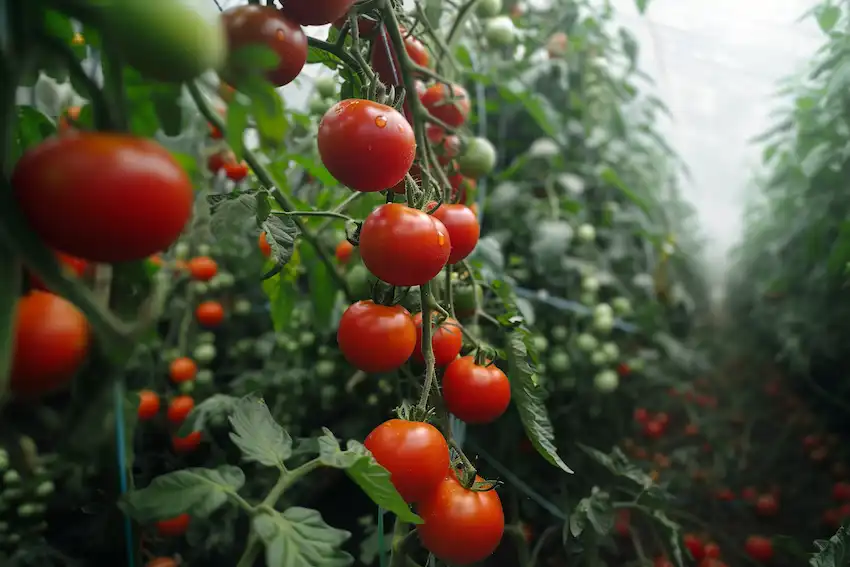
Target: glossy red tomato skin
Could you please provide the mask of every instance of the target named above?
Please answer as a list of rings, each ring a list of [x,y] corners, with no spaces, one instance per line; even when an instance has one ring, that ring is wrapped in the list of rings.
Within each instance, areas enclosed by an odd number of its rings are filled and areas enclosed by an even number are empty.
[[[763,562],[767,562],[771,560],[774,554],[772,543],[769,538],[762,536],[749,536],[745,543],[745,549],[748,555],[757,561]]]
[[[148,390],[143,390],[139,392],[140,401],[137,411],[138,420],[149,420],[156,416],[160,408],[161,404],[160,398],[155,392]]]
[[[445,371],[442,382],[443,395],[447,410],[465,423],[478,424],[490,423],[502,415],[508,408],[511,397],[510,383],[504,372],[494,365],[484,366],[476,364],[473,356],[464,356],[449,364]]]
[[[280,11],[292,21],[304,26],[311,25],[322,25],[329,24],[345,16],[356,0],[285,0]]]
[[[222,304],[216,301],[207,301],[198,305],[195,312],[196,318],[200,324],[206,327],[218,327],[224,319],[224,310]]]
[[[458,84],[451,85],[451,89],[443,83],[438,83],[427,88],[420,99],[422,103],[432,115],[452,127],[460,127],[466,120],[470,111],[470,102],[468,93],[465,88]],[[452,104],[443,104],[447,100],[453,100]]]
[[[414,286],[426,283],[438,275],[449,259],[451,247],[451,241],[448,231],[441,221],[422,211],[399,204],[392,203],[379,206],[366,219],[361,228],[359,246],[361,258],[369,271],[384,282],[397,286]]]
[[[202,432],[198,431],[194,431],[184,437],[172,436],[172,448],[177,453],[188,453],[194,451],[199,446],[202,439]]]
[[[432,349],[437,367],[444,367],[456,359],[462,348],[463,338],[460,325],[454,318],[448,318],[438,326],[433,328],[432,341]],[[424,363],[424,358],[422,352],[422,325],[423,319],[421,311],[413,316],[413,321],[416,326],[416,343],[413,353],[412,358],[420,363]]]
[[[427,423],[392,419],[376,427],[367,437],[364,442],[365,447],[371,451],[377,462],[390,472],[392,481],[397,490],[408,503],[415,503],[432,491],[444,478],[450,463],[448,444],[442,434],[434,426]]]
[[[169,519],[158,521],[156,524],[156,528],[159,535],[173,537],[183,535],[186,531],[190,522],[190,516],[184,513]]]
[[[400,113],[391,107],[371,101],[360,99],[348,99],[339,102],[329,109],[320,122],[317,137],[318,148],[323,163],[330,173],[341,183],[356,191],[369,192],[381,191],[393,187],[402,180],[412,165],[416,150],[416,142],[412,126]]]
[[[381,33],[386,34],[387,44],[382,41],[380,33],[374,43],[371,55],[371,65],[383,84],[397,86],[402,84],[400,69],[397,53],[393,50],[393,46],[388,32],[383,29]],[[413,62],[423,67],[429,67],[430,59],[427,49],[421,41],[408,33],[404,28],[398,28],[404,39],[405,50]],[[392,56],[392,67],[387,52],[388,48]],[[393,75],[393,66],[396,71]]]
[[[480,235],[480,226],[476,215],[469,207],[463,204],[444,204],[433,212],[433,216],[441,221],[448,231],[451,241],[451,252],[447,263],[451,265],[456,264],[469,256],[477,245]]]
[[[19,300],[16,314],[11,368],[10,390],[17,396],[24,398],[34,398],[54,391],[69,383],[86,358],[90,347],[90,329],[85,316],[70,302],[49,292],[34,291]]]
[[[707,558],[718,559],[721,555],[721,549],[716,543],[710,542],[704,546],[704,556]]]
[[[54,249],[85,260],[107,263],[141,260],[168,247],[182,232],[191,214],[194,194],[190,178],[168,151],[153,141],[122,134],[91,132],[78,132],[47,140],[27,151],[16,164],[12,177],[15,197],[29,224],[42,239]]]
[[[397,369],[407,361],[412,353],[416,342],[416,330],[409,312],[403,306],[385,306],[377,304],[369,299],[352,304],[343,314],[339,324],[337,339],[341,352],[349,363],[362,371],[371,373],[386,372]]]
[[[231,53],[243,47],[254,45],[266,46],[274,51],[278,56],[280,61],[277,67],[266,71],[266,77],[276,88],[290,83],[298,76],[306,63],[308,50],[307,37],[302,28],[272,7],[256,5],[242,5],[224,11],[221,16],[224,23]],[[231,69],[229,73],[238,73],[239,69]]]
[[[491,555],[499,545],[504,531],[504,515],[500,499],[495,490],[476,492],[467,489],[461,485],[452,470],[441,483],[425,498],[418,503],[416,510],[425,523],[416,526],[419,537],[425,547],[438,558],[452,564],[466,565],[480,561]]]

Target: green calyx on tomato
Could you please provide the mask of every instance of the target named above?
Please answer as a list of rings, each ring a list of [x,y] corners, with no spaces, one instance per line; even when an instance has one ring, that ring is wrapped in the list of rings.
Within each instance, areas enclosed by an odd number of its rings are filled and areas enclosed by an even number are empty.
[[[489,174],[494,168],[496,161],[496,150],[490,141],[485,138],[477,137],[468,141],[463,151],[457,160],[458,165],[461,173],[466,176],[472,178],[478,178]]]
[[[410,169],[415,157],[416,143],[412,125],[394,108],[376,102],[362,99],[347,99],[337,103],[326,112],[319,125],[317,137],[317,145],[322,162],[331,174],[341,183],[356,191],[367,192],[382,191],[393,187],[403,180]]]
[[[183,82],[191,80],[210,69],[218,70],[224,63],[226,56],[226,40],[221,20],[217,13],[205,9],[198,0],[126,0],[120,1],[90,3],[101,28],[108,36],[112,46],[120,52],[123,60],[147,77],[166,82]]]

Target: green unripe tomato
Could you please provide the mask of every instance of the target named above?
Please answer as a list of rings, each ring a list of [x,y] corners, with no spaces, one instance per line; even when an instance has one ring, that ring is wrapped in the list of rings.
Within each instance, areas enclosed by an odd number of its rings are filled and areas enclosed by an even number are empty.
[[[246,299],[238,299],[234,304],[234,313],[238,315],[245,315],[250,313],[252,307],[250,301]]]
[[[464,151],[456,160],[462,174],[473,179],[487,175],[493,170],[496,162],[496,150],[490,141],[485,138],[480,137],[476,137],[467,141],[467,144]]]
[[[585,352],[589,352],[593,351],[597,348],[598,344],[598,340],[592,335],[586,333],[582,333],[576,339],[578,348]]]
[[[192,291],[195,295],[200,296],[206,295],[209,291],[209,285],[204,282],[195,281],[197,282],[191,282]]]
[[[596,294],[593,292],[583,292],[579,298],[581,303],[587,306],[593,306],[596,302]]]
[[[554,340],[559,342],[563,341],[567,339],[569,333],[567,328],[559,325],[552,328],[551,331],[551,335]]]
[[[308,109],[310,113],[319,116],[323,116],[327,111],[334,103],[334,101],[325,98],[317,97],[311,97],[308,103]]]
[[[486,21],[485,26],[485,37],[490,45],[500,47],[504,47],[513,45],[516,39],[516,29],[512,19],[508,16],[502,14]]]
[[[345,278],[347,284],[352,293],[353,297],[361,300],[370,297],[371,293],[371,289],[370,274],[363,264],[356,264],[346,273]]]
[[[196,361],[202,364],[207,364],[213,361],[217,354],[215,346],[211,344],[200,344],[194,349],[193,357]]]
[[[312,346],[315,342],[316,338],[314,333],[310,332],[303,332],[299,337],[299,342],[302,347],[307,347]]]
[[[577,231],[577,235],[580,240],[586,243],[589,243],[594,241],[596,237],[596,233],[595,229],[592,225],[588,224],[582,224]]]
[[[323,75],[315,78],[315,85],[318,95],[323,98],[329,98],[335,96],[337,91],[337,83],[333,77],[329,75]]]
[[[292,341],[288,335],[281,333],[275,335],[275,339],[276,345],[281,348],[285,347]]]
[[[620,356],[620,352],[618,347],[615,343],[607,342],[602,345],[602,351],[609,362],[613,362],[617,360]]]
[[[479,17],[484,18],[492,18],[498,15],[502,9],[502,0],[480,0],[476,6],[476,11]]]
[[[537,352],[542,353],[546,351],[548,347],[548,341],[545,337],[541,335],[533,336],[533,345]]]
[[[205,332],[198,334],[196,341],[200,344],[207,344],[215,342],[215,334],[211,332]]]
[[[20,482],[21,478],[18,472],[14,470],[8,470],[3,476],[3,483],[8,486],[16,484]]]
[[[604,318],[609,318],[613,317],[614,313],[613,309],[606,303],[601,303],[596,305],[593,312],[593,316],[595,319]]]
[[[209,245],[205,244],[200,244],[197,248],[197,255],[200,256],[209,256],[211,253],[211,248]]]
[[[179,390],[184,394],[189,394],[193,392],[195,387],[195,381],[188,381],[186,382],[182,382],[179,386]]]
[[[188,244],[184,242],[178,242],[174,247],[174,256],[176,260],[186,260],[190,252],[190,248]]]
[[[181,83],[190,81],[209,69],[218,70],[223,66],[227,53],[226,36],[221,18],[209,11],[207,5],[199,0],[116,0],[92,3],[93,14],[98,20],[98,27],[111,41],[110,45],[120,53],[123,61],[137,69],[142,75],[164,82]]]
[[[321,379],[326,379],[332,377],[336,369],[336,366],[334,362],[329,360],[319,360],[316,364],[315,368],[316,376]]]
[[[583,278],[581,283],[583,291],[594,293],[598,291],[600,286],[599,282],[594,276],[588,276]]]
[[[607,355],[601,350],[597,350],[592,353],[591,358],[591,363],[595,366],[603,366],[607,364],[608,360]]]
[[[594,388],[601,393],[605,393],[605,394],[614,392],[619,387],[619,379],[616,373],[610,370],[606,370],[597,374],[594,378]]]
[[[48,480],[41,483],[36,487],[35,492],[36,496],[44,497],[48,496],[54,492],[55,486],[53,482]]]
[[[194,381],[198,384],[205,385],[209,384],[213,382],[214,376],[212,370],[206,369],[202,369],[198,371],[198,372]]]
[[[554,372],[563,372],[569,369],[570,365],[570,359],[568,354],[561,350],[553,352],[548,361],[548,367]]]
[[[616,313],[620,315],[626,315],[630,314],[632,310],[630,301],[624,297],[616,297],[612,302],[613,308]]]
[[[607,334],[611,332],[613,328],[614,322],[613,318],[609,317],[603,318],[596,318],[594,321],[593,326],[595,330],[603,334]]]
[[[221,272],[212,279],[217,281],[220,289],[225,289],[229,288],[233,286],[235,282],[235,277],[231,273],[227,272]]]

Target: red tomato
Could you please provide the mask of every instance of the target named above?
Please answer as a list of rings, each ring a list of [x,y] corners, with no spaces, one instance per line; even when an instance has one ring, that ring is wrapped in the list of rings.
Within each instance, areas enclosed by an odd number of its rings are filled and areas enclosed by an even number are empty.
[[[748,537],[745,543],[745,549],[748,555],[755,560],[761,562],[767,562],[771,560],[773,556],[773,549],[771,540],[766,537],[753,535]]]
[[[195,403],[192,397],[187,395],[181,395],[172,399],[167,410],[167,416],[169,421],[175,424],[181,424],[193,409],[194,409]]]
[[[156,416],[160,408],[160,398],[156,393],[150,390],[143,390],[139,392],[140,401],[137,412],[138,418],[140,420],[149,420]]]
[[[683,537],[683,542],[695,561],[700,561],[704,556],[704,549],[703,544],[700,538],[694,534],[685,534]]]
[[[283,2],[280,12],[294,22],[304,26],[325,25],[345,17],[355,0],[288,0]]]
[[[455,135],[446,135],[445,131],[439,126],[432,124],[428,124],[426,128],[426,136],[430,143],[435,146],[435,151],[439,163],[443,165],[448,165],[452,159],[456,158],[460,152],[461,141],[459,137]]]
[[[477,218],[470,208],[462,204],[444,204],[434,212],[433,216],[441,221],[448,231],[451,242],[451,252],[449,257],[448,264],[456,264],[469,256],[475,248],[478,242],[480,234],[480,226]]]
[[[244,162],[239,163],[228,163],[224,164],[223,168],[228,179],[237,183],[245,179],[249,172],[249,166]]]
[[[194,196],[191,180],[169,152],[153,141],[122,134],[81,132],[47,140],[29,150],[18,160],[12,175],[15,197],[30,226],[52,248],[89,261],[108,263],[141,260],[170,246],[182,232],[191,214]]]
[[[466,356],[452,362],[446,369],[442,380],[443,396],[447,410],[462,421],[473,424],[483,424],[492,422],[505,412],[510,402],[511,396],[510,383],[505,374],[495,365],[485,366],[477,365],[473,356]]]
[[[721,557],[721,549],[717,544],[713,542],[709,542],[703,547],[704,553],[705,558],[713,558],[715,559]]]
[[[776,498],[773,494],[761,494],[756,501],[756,512],[761,516],[775,516],[778,512],[779,505]]]
[[[177,453],[186,453],[194,451],[199,445],[203,434],[199,431],[195,431],[183,437],[172,436],[172,448]]]
[[[350,260],[354,248],[352,244],[347,240],[341,240],[338,244],[335,250],[335,256],[338,262],[342,264],[347,264]]]
[[[194,379],[197,372],[197,365],[193,360],[187,357],[180,357],[171,362],[169,366],[169,376],[174,383],[180,383],[190,381]]]
[[[659,556],[654,559],[653,563],[653,567],[674,567],[674,564],[667,559],[667,558],[663,556]]]
[[[258,240],[258,246],[262,254],[267,257],[271,256],[272,251],[271,246],[268,241],[265,231],[260,233]]]
[[[715,496],[718,500],[723,501],[731,501],[735,500],[735,495],[733,491],[727,488],[722,488],[717,491]]]
[[[450,234],[442,222],[425,212],[402,205],[392,203],[379,206],[366,219],[361,227],[359,247],[362,260],[369,271],[384,282],[396,286],[414,286],[426,283],[438,275],[449,259],[451,248]]]
[[[624,378],[630,375],[632,371],[629,365],[625,363],[619,363],[617,366],[617,372],[620,376]]]
[[[191,259],[188,263],[188,268],[193,279],[200,281],[208,281],[214,277],[217,273],[217,265],[215,261],[208,257],[204,256],[200,256]]]
[[[424,547],[438,558],[449,563],[464,565],[480,561],[491,555],[499,545],[504,531],[504,515],[500,499],[495,490],[476,492],[468,489],[461,485],[452,470],[425,499],[419,502],[416,510],[425,523],[415,526]],[[477,476],[478,482],[483,480]]]
[[[410,503],[417,502],[435,488],[444,478],[450,462],[448,445],[444,437],[434,426],[427,423],[395,419],[391,419],[376,427],[365,439],[364,445],[373,455],[378,463],[390,472],[393,484],[404,499]]]
[[[207,301],[198,305],[195,312],[196,318],[200,324],[206,327],[216,327],[220,325],[224,318],[224,310],[222,305],[217,301]]]
[[[477,182],[474,179],[468,178],[459,173],[449,176],[449,181],[452,188],[451,200],[455,202],[464,204],[468,201],[469,194],[475,191],[477,186]]]
[[[319,125],[317,142],[321,160],[330,173],[341,183],[356,191],[371,192],[386,190],[398,184],[409,171],[415,157],[416,143],[412,125],[394,108],[376,102],[360,99],[347,99],[337,103],[326,112]]]
[[[209,124],[210,136],[212,139],[217,140],[223,139],[223,134],[215,125],[211,124]]]
[[[803,444],[804,448],[808,450],[812,450],[816,448],[821,444],[821,440],[819,436],[814,434],[811,434],[806,436],[803,440]]]
[[[409,312],[402,305],[386,306],[377,304],[370,300],[353,303],[343,314],[339,324],[337,338],[340,349],[347,361],[360,370],[372,373],[387,372],[398,368],[410,358],[416,343],[416,329]]]
[[[10,388],[15,395],[26,398],[42,396],[68,384],[83,363],[89,351],[90,343],[89,325],[84,315],[71,302],[48,292],[34,291],[19,300],[17,305],[12,356]]]
[[[630,523],[630,509],[618,509],[616,512],[614,529],[616,534],[621,537],[627,537],[631,534]]]
[[[173,518],[156,522],[156,527],[157,531],[160,536],[168,536],[173,537],[182,535],[187,531],[190,520],[190,516],[184,513]]]
[[[145,567],[178,567],[177,561],[169,557],[158,557],[152,559],[147,563],[146,563]]]
[[[207,162],[207,167],[211,173],[216,173],[221,170],[232,164],[236,164],[236,158],[234,153],[230,150],[221,150],[209,156]]]
[[[643,433],[648,437],[653,439],[657,439],[661,437],[664,433],[665,429],[664,425],[659,422],[653,420],[646,423],[643,427]]]
[[[644,424],[648,422],[650,418],[649,413],[645,408],[636,408],[634,411],[634,417],[635,421],[641,424]]]
[[[845,500],[850,500],[850,483],[844,482],[838,482],[834,484],[832,494],[833,494],[833,498],[840,501]]]
[[[655,415],[654,420],[655,421],[666,427],[669,423],[669,416],[666,412],[662,412]]]
[[[714,558],[706,557],[699,563],[699,567],[727,567],[727,565],[722,561],[718,559]]]
[[[450,87],[442,83],[438,83],[428,88],[421,97],[421,102],[434,117],[455,128],[461,126],[466,120],[470,111],[470,102],[468,94],[463,86],[454,84]]]
[[[279,57],[278,66],[265,72],[265,76],[277,88],[290,83],[299,75],[306,62],[308,50],[307,37],[302,28],[272,7],[256,5],[242,5],[224,11],[221,16],[225,27],[231,54],[246,46],[258,45],[272,49]],[[229,74],[240,74],[237,62],[231,58]]]
[[[81,277],[85,272],[88,266],[88,261],[59,252],[54,252],[62,269],[66,275],[74,277]],[[29,278],[32,287],[41,290],[47,291],[45,284],[39,277],[34,274],[30,274]]]
[[[836,529],[841,523],[841,515],[839,510],[829,509],[824,511],[822,517],[822,523],[827,526],[831,528]]]
[[[371,65],[383,84],[397,86],[402,83],[399,61],[397,55],[393,50],[393,46],[388,32],[382,30],[387,40],[386,47],[380,35],[374,42],[371,58]],[[400,27],[400,31],[404,39],[405,50],[412,61],[423,67],[429,67],[430,57],[426,48],[420,40],[408,34],[406,30]],[[387,48],[392,55],[392,67],[388,56]]]
[[[455,319],[447,318],[441,325],[433,329],[432,340],[432,349],[434,354],[436,366],[441,367],[449,364],[456,359],[462,347],[463,338],[459,323]],[[424,363],[424,357],[422,353],[422,312],[413,315],[413,321],[416,327],[416,344],[412,355],[413,359],[420,363]],[[432,313],[432,319],[436,319],[436,314]]]

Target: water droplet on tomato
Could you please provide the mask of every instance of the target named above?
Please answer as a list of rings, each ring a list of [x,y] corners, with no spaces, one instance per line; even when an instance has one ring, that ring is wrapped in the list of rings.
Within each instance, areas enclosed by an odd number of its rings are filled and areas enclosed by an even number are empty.
[[[387,124],[387,119],[385,116],[381,115],[382,116],[377,116],[375,119],[375,124],[380,128],[384,128]]]
[[[445,235],[440,231],[438,231],[438,243],[441,247],[442,246],[445,244]]]
[[[275,34],[277,40],[282,42],[286,39],[286,35],[284,31],[280,29],[278,29]]]

